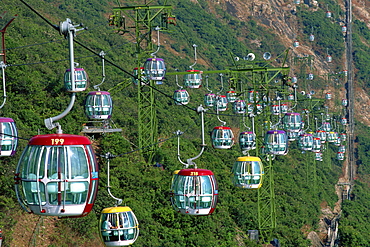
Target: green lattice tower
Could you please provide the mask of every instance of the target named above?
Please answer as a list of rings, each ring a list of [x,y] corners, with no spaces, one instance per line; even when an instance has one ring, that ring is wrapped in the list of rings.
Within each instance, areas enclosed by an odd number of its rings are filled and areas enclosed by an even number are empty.
[[[169,24],[174,24],[175,20],[171,12],[173,7],[169,5],[157,5],[153,6],[145,5],[140,6],[118,7],[113,8],[113,15],[111,15],[109,21],[110,25],[117,27],[116,31],[121,34],[124,34],[132,31],[129,29],[134,29],[135,33],[135,44],[136,48],[135,52],[136,56],[136,67],[138,68],[143,67],[143,61],[151,55],[156,49],[152,41],[152,34],[154,29],[159,27],[161,31],[167,31]],[[157,147],[157,138],[158,132],[156,108],[155,107],[155,92],[153,88],[155,85],[155,81],[151,81],[147,84],[138,83],[137,87],[138,123],[138,146],[142,151],[142,153],[148,163],[151,163]]]

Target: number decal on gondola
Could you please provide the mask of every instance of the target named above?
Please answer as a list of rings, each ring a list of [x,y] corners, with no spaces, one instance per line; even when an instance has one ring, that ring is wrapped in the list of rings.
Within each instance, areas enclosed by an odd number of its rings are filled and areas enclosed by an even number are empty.
[[[198,172],[191,172],[191,174],[189,175],[194,176],[198,176]]]
[[[58,144],[62,145],[64,143],[64,139],[51,139],[52,143],[52,145],[58,145]]]

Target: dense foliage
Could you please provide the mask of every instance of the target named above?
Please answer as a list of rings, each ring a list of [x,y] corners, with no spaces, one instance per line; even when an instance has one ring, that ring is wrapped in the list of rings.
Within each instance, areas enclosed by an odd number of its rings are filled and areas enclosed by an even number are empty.
[[[137,91],[134,85],[125,86],[132,78],[118,67],[131,72],[135,61],[134,46],[131,35],[117,35],[108,24],[108,16],[116,4],[106,0],[72,1],[28,0],[29,4],[54,24],[69,18],[76,23],[81,22],[90,29],[77,33],[76,39],[98,53],[102,50],[106,52],[106,58],[117,66],[108,63],[105,68],[106,80],[100,88],[111,92],[114,102],[114,123],[124,131],[95,137],[96,153],[103,154],[108,152],[120,156],[111,160],[111,189],[113,194],[133,209],[140,223],[140,234],[135,246],[261,246],[248,238],[248,230],[257,229],[257,191],[248,191],[235,188],[231,181],[231,167],[236,158],[241,155],[238,147],[225,151],[212,149],[208,139],[206,151],[196,162],[198,167],[212,170],[216,175],[220,189],[219,201],[215,212],[212,216],[192,217],[176,213],[171,206],[168,194],[173,171],[183,167],[177,160],[177,139],[173,132],[177,130],[185,131],[181,141],[181,157],[185,159],[196,156],[200,149],[200,117],[193,109],[202,103],[202,96],[207,89],[191,90],[191,102],[188,107],[176,106],[170,96],[177,87],[174,76],[167,77],[156,96],[156,105],[160,139],[164,140],[155,155],[155,162],[160,162],[164,169],[148,164],[139,152],[130,152],[137,149]],[[9,246],[12,238],[12,228],[16,224],[15,215],[21,214],[13,187],[13,178],[15,167],[28,138],[39,133],[55,133],[44,128],[44,119],[60,114],[68,105],[70,95],[63,90],[63,74],[68,65],[68,42],[55,30],[23,4],[9,0],[2,0],[2,7],[10,13],[19,15],[6,32],[7,59],[6,78],[7,102],[0,114],[16,121],[21,139],[17,154],[13,157],[2,157],[0,176],[0,224],[5,236],[4,246]],[[186,70],[193,62],[192,44],[197,44],[200,60],[196,67],[205,70],[224,69],[232,64],[234,56],[243,56],[252,51],[260,56],[267,51],[280,55],[288,47],[278,42],[275,34],[259,25],[255,18],[250,17],[247,22],[241,22],[219,6],[212,6],[211,13],[209,1],[173,1],[168,4],[173,5],[178,24],[161,37],[160,56],[165,57],[170,72],[175,69]],[[318,223],[321,213],[321,205],[327,205],[332,208],[338,199],[333,188],[341,172],[340,163],[335,159],[334,151],[329,148],[326,152],[324,162],[315,162],[313,153],[302,153],[293,146],[288,155],[274,159],[277,226],[275,237],[279,239],[282,246],[308,246],[307,233],[318,230]],[[100,190],[92,213],[83,218],[58,221],[53,242],[54,246],[81,246],[93,238],[98,238],[98,220],[102,209],[115,204],[106,191],[107,179],[107,160],[100,158]],[[303,9],[297,16],[306,35],[313,25],[321,39],[315,46],[320,54],[325,54],[327,47],[337,58],[343,55],[343,39],[337,25],[323,20],[324,10],[313,12]],[[368,231],[359,224],[367,224],[366,214],[362,217],[356,213],[364,212],[359,202],[365,203],[368,194],[366,180],[357,185],[358,200],[346,202],[344,215],[341,220],[341,233],[344,243],[357,243],[351,246],[361,246]],[[102,66],[101,59],[82,47],[75,44],[75,59],[88,71],[91,82],[90,90],[102,80]],[[80,93],[71,112],[60,121],[64,133],[79,134],[86,121],[83,104],[85,93]],[[356,65],[364,72],[357,75],[366,81],[366,47],[359,46],[355,53]],[[219,122],[214,114],[206,114],[205,124],[207,135]],[[230,116],[222,116],[236,131],[243,130],[241,118]],[[218,75],[210,75],[210,87],[215,91],[220,90]],[[366,134],[359,140],[362,153],[366,153]],[[358,22],[360,36],[365,36],[367,30],[365,24]],[[261,41],[260,47],[247,41],[257,38]],[[80,237],[72,240],[66,236],[72,231]],[[317,174],[312,174],[312,166],[316,166]],[[366,158],[362,156],[362,162],[366,164]]]

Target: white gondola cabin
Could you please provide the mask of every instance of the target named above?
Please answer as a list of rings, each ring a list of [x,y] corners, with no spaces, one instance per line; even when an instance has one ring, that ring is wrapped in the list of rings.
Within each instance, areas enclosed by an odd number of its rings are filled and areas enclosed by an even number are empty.
[[[342,119],[341,117],[341,124],[343,125],[347,125],[347,122],[348,124],[347,118],[343,117]]]
[[[323,122],[321,128],[323,131],[330,132],[331,130],[331,123],[329,122]]]
[[[286,155],[288,152],[288,138],[286,132],[282,130],[269,130],[265,135],[264,140],[265,152],[266,154],[281,155]]]
[[[204,98],[204,102],[205,106],[209,107],[213,107],[215,105],[216,99],[216,95],[212,93],[207,93],[209,94],[205,94]]]
[[[323,130],[317,130],[315,133],[315,137],[321,138],[320,139],[321,143],[325,143],[327,138],[327,132]]]
[[[64,75],[64,84],[67,92],[80,92],[85,91],[88,86],[88,76],[86,72],[83,68],[74,68],[74,75],[75,85],[74,89],[72,88],[71,69],[67,69]]]
[[[138,85],[139,83],[140,80],[141,82],[140,86],[141,85],[145,85],[147,82],[148,81],[146,76],[145,75],[145,71],[144,67],[139,67],[141,68],[136,67],[135,69],[134,67],[133,74],[136,77],[132,77],[132,80],[135,85]]]
[[[12,156],[15,154],[18,144],[18,134],[16,126],[14,120],[11,118],[0,117],[0,156]]]
[[[211,140],[213,148],[218,149],[229,149],[233,146],[234,142],[234,135],[230,127],[222,126],[217,126],[215,127],[214,127],[212,132],[211,135]]]
[[[174,172],[170,194],[171,196],[171,203],[175,210],[183,214],[194,215],[198,216],[205,215],[209,215],[213,213],[216,207],[218,196],[218,186],[214,175],[212,171],[204,169],[190,168],[192,169],[184,169]]]
[[[325,16],[327,18],[331,18],[332,16],[332,12],[330,11],[326,11]]]
[[[304,133],[299,136],[298,143],[299,148],[304,151],[311,151],[313,147],[313,135],[310,133]]]
[[[289,94],[287,98],[288,100],[293,101],[295,98],[293,94]]]
[[[258,189],[262,186],[264,173],[263,165],[261,159],[258,157],[246,156],[238,157],[235,163],[234,163],[232,171],[233,175],[233,181],[234,185],[241,188],[250,189]]]
[[[86,137],[77,135],[63,134],[50,134],[46,135],[39,135],[32,137],[22,154],[18,164],[15,176],[16,190],[17,198],[24,210],[39,215],[47,216],[70,217],[79,217],[86,216],[92,209],[96,196],[98,185],[98,166],[90,140]]]
[[[281,111],[280,110],[280,105],[272,105],[271,108],[271,113],[274,115],[279,115]]]
[[[340,160],[344,160],[345,155],[344,154],[343,152],[337,152],[337,159]]]
[[[235,91],[229,90],[231,91],[227,91],[226,93],[227,101],[231,103],[234,103],[237,99],[237,95]]]
[[[117,207],[112,207],[103,209],[101,213],[99,226],[100,234],[102,240],[105,246],[109,247],[112,246],[127,246],[131,245],[135,242],[138,237],[139,233],[139,226],[137,218],[129,206],[119,206]]]
[[[180,89],[179,90],[175,90],[173,97],[174,100],[176,105],[184,105],[188,104],[190,100],[190,96],[186,89]]]
[[[214,104],[214,109],[217,111],[226,111],[228,108],[228,103],[227,99],[225,95],[217,95],[216,97],[215,106]]]
[[[310,34],[309,39],[309,41],[313,42],[315,39],[315,38],[314,34]]]
[[[339,136],[338,137],[338,133],[333,131],[329,131],[331,132],[327,132],[327,141],[331,143],[333,143],[337,141]]]
[[[309,73],[307,79],[309,80],[313,80],[314,78],[314,77],[313,73]]]
[[[252,90],[248,92],[248,102],[251,103],[257,103],[259,100],[259,92],[257,91]]]
[[[330,55],[326,55],[326,62],[331,63],[332,61],[332,56]]]
[[[325,95],[325,98],[328,100],[332,99],[332,94],[329,92],[328,91]]]
[[[293,43],[293,47],[299,47],[300,45],[299,41],[297,40],[296,39]]]
[[[321,139],[318,137],[314,137],[313,140],[312,152],[315,152],[316,153],[321,151],[321,144],[322,146]]]
[[[255,134],[251,131],[244,131],[246,132],[241,132],[239,135],[239,145],[242,151],[248,151],[256,148],[256,138]]]
[[[200,88],[202,84],[202,71],[198,70],[188,70],[185,72],[193,72],[195,73],[185,74],[184,77],[184,85],[189,88]]]
[[[246,102],[243,100],[236,100],[235,102],[234,100],[233,107],[233,112],[239,114],[244,114],[246,111]]]
[[[90,119],[110,119],[112,115],[113,105],[113,104],[110,93],[105,91],[92,91],[94,92],[89,92],[85,101],[85,112],[86,116]]]
[[[288,111],[288,104],[284,103],[280,105],[280,110],[282,114],[286,114]]]
[[[323,157],[321,156],[323,156],[321,152],[316,152],[315,155],[315,160],[318,161],[323,161]]]
[[[289,132],[297,132],[301,131],[303,126],[302,119],[300,113],[296,113],[292,112],[293,113],[287,113],[284,115],[283,122],[284,129]]]
[[[347,136],[346,133],[341,133],[340,136],[341,142],[345,142],[347,140]]]
[[[346,99],[342,99],[342,106],[346,107],[348,104],[348,100]]]
[[[148,80],[152,80],[157,81],[156,84],[162,84],[162,81],[165,77],[166,71],[166,67],[163,59],[161,58],[148,58],[144,64],[144,72],[147,79]]]

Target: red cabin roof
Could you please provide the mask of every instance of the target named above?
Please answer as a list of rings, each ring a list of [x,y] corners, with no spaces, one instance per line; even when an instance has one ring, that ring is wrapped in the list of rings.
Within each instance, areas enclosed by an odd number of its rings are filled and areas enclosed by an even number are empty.
[[[66,134],[48,134],[46,135],[37,135],[31,138],[28,144],[29,145],[34,145],[51,146],[78,145],[91,145],[90,141],[87,137],[78,135]]]
[[[187,176],[202,176],[213,175],[215,174],[211,171],[206,169],[202,169],[192,168],[190,169],[183,169],[179,171],[178,175]]]

